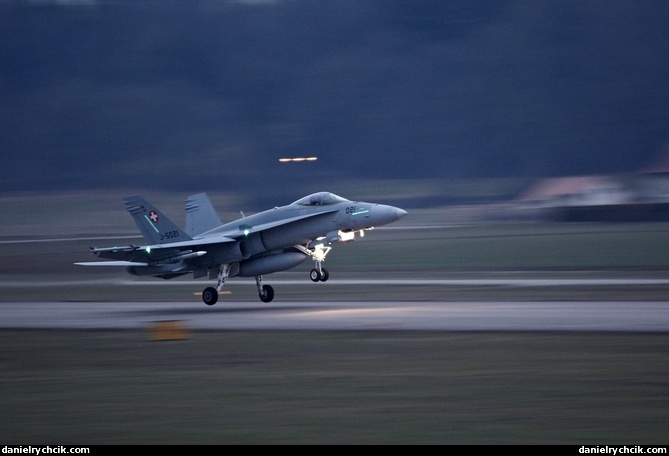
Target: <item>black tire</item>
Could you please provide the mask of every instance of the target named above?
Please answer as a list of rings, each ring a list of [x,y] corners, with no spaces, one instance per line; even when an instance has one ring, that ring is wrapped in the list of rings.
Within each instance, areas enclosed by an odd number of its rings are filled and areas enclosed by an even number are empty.
[[[313,282],[317,282],[321,280],[321,275],[317,268],[315,268],[310,271],[310,278]]]
[[[263,302],[268,303],[272,301],[274,297],[274,291],[272,286],[268,285],[263,285],[262,288],[263,292],[259,293],[260,300]]]
[[[320,281],[324,282],[328,280],[329,276],[329,273],[327,269],[322,269],[322,275],[321,273]]]
[[[218,294],[217,290],[213,287],[208,287],[206,288],[205,288],[202,294],[202,298],[204,302],[204,303],[210,306],[216,304],[216,303],[218,299]]]

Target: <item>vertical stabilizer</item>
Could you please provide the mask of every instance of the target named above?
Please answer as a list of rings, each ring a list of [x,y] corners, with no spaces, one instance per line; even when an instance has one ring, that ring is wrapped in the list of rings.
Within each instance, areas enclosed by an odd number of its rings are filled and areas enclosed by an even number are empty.
[[[221,221],[206,193],[199,193],[194,195],[189,196],[186,201],[186,223],[185,230],[188,235],[195,236],[223,225]]]
[[[123,199],[128,211],[133,217],[142,235],[149,244],[163,244],[191,240],[191,237],[177,226],[154,206],[146,200],[141,195],[134,195]]]

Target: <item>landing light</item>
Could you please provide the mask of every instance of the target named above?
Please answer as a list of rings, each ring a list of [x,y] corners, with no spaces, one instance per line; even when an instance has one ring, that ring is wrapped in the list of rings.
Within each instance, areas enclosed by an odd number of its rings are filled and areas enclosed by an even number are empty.
[[[316,161],[317,157],[313,156],[311,157],[301,157],[281,158],[280,157],[279,162],[283,163],[294,162],[303,162],[308,161],[306,162]]]

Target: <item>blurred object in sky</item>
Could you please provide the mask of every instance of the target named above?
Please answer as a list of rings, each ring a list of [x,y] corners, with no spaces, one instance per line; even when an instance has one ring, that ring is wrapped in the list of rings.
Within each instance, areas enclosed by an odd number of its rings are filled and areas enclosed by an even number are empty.
[[[344,179],[378,180],[527,178],[612,174],[637,169],[669,141],[669,34],[669,2],[614,0],[551,3],[527,0],[454,2],[426,1],[314,2],[310,0],[234,2],[137,2],[126,0],[98,0],[94,2],[0,2],[0,101],[0,191],[66,190],[140,187],[164,191],[234,191],[267,194],[280,185],[309,185],[329,188]],[[318,151],[318,166],[292,167],[290,176],[276,164],[277,151]]]

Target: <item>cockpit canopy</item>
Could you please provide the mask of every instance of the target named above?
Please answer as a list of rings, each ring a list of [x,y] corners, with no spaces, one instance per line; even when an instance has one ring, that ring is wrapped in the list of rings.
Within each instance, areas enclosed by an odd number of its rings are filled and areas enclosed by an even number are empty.
[[[309,206],[323,206],[335,204],[348,201],[350,201],[337,195],[329,192],[318,192],[304,197],[292,203],[292,205]]]

